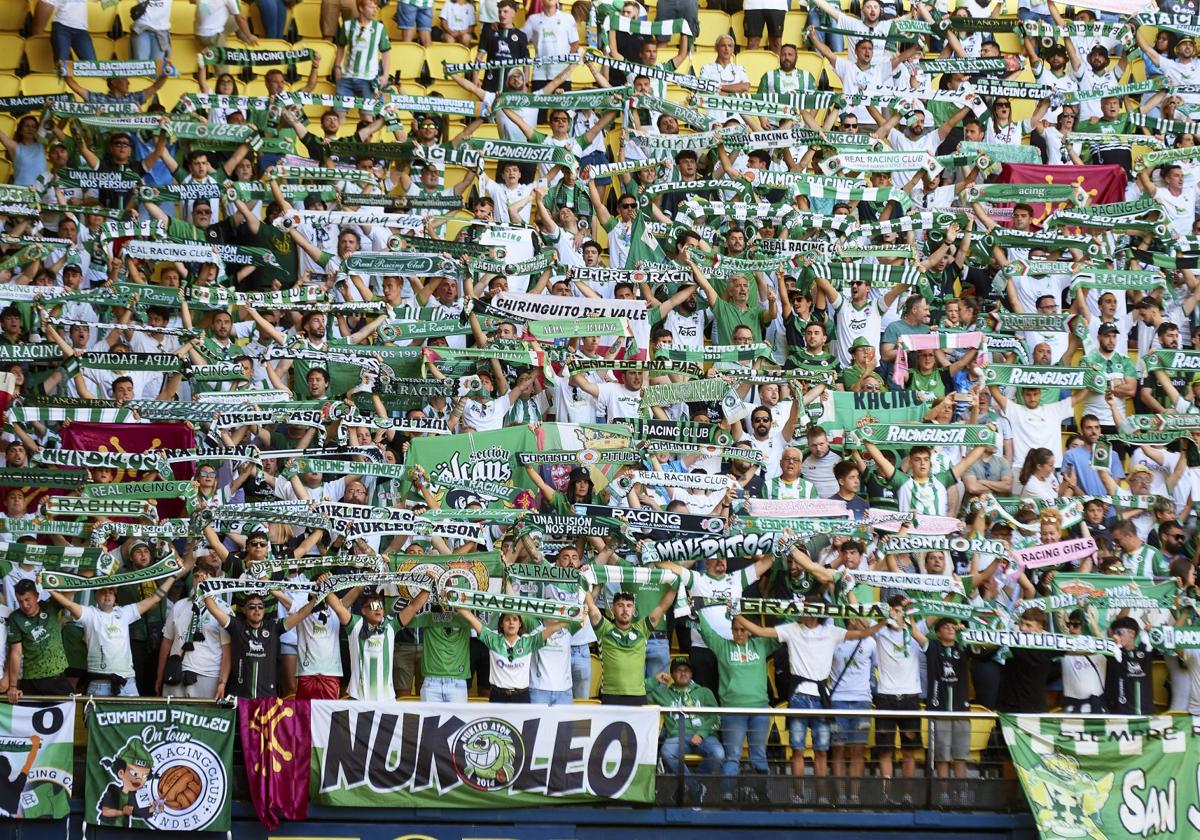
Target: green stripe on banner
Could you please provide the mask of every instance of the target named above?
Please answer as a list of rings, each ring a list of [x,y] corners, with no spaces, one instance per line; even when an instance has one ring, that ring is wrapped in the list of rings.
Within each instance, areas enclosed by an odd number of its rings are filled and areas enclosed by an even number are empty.
[[[1163,370],[1174,371],[1200,372],[1200,351],[1193,351],[1161,349],[1147,352],[1138,359],[1147,371]]]

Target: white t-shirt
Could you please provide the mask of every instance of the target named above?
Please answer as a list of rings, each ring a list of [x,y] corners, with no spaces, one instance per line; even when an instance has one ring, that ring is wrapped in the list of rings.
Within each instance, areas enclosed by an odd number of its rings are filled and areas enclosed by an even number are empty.
[[[876,634],[876,646],[879,668],[878,693],[886,695],[912,695],[921,693],[920,670],[919,658],[924,648],[909,634],[906,642],[904,633],[889,626],[884,628]]]
[[[88,0],[53,0],[53,5],[56,9],[54,21],[63,26],[86,31],[88,27]]]
[[[1052,450],[1055,465],[1061,464],[1063,455],[1061,427],[1063,421],[1074,416],[1073,404],[1070,398],[1047,404],[1041,404],[1035,409],[1031,410],[1018,403],[1019,397],[1008,398],[1002,415],[1010,422],[1013,442],[1013,465],[1018,466],[1023,464],[1027,453],[1032,448],[1042,447]]]
[[[534,14],[528,18],[522,30],[528,39],[529,45],[538,56],[564,55],[575,52],[579,41],[577,25],[573,15],[561,9],[553,16],[542,14]],[[549,81],[554,78],[565,68],[565,64],[556,63],[534,65],[533,80]]]
[[[1106,657],[1097,655],[1067,655],[1062,657],[1062,680],[1064,697],[1079,700],[1101,695],[1104,691],[1104,679],[1102,675],[1106,666]]]
[[[870,682],[877,660],[877,648],[874,636],[853,641],[843,641],[836,648],[830,673],[830,696],[833,701],[871,701],[872,695]]]
[[[873,64],[865,69],[860,68],[855,62],[839,56],[834,65],[834,70],[842,82],[845,94],[873,93],[890,83],[889,75],[890,64]],[[849,110],[861,121],[874,122],[865,106],[857,106]],[[897,188],[904,185],[897,183]]]
[[[296,676],[341,676],[343,669],[339,640],[340,626],[337,616],[329,606],[317,607],[296,626],[298,660]],[[298,612],[307,605],[307,600],[297,597],[292,603],[292,612]]]
[[[505,416],[511,406],[511,394],[507,393],[501,396],[495,397],[484,403],[473,400],[468,400],[464,408],[462,420],[465,425],[476,431],[490,431],[502,428]]]
[[[834,654],[838,646],[845,640],[846,630],[831,623],[821,624],[812,629],[796,622],[775,626],[775,630],[780,641],[787,644],[791,674],[804,678],[797,687],[797,693],[813,696],[821,695],[815,682],[824,682],[830,677]]]
[[[729,64],[724,66],[715,61],[705,65],[700,69],[699,78],[716,81],[720,85],[730,85],[744,82],[748,83],[749,79],[746,69],[732,60]],[[710,109],[708,114],[719,124],[725,122],[731,115],[727,112]]]
[[[197,0],[196,34],[203,37],[211,37],[223,34],[230,30],[230,21],[241,12],[239,0]]]
[[[600,383],[597,400],[605,409],[608,423],[618,419],[641,417],[640,406],[640,391],[631,391],[622,384],[610,382]]]
[[[833,468],[841,459],[838,454],[830,450],[823,458],[816,458],[810,453],[801,464],[801,476],[816,487],[820,496],[826,498],[838,492],[838,485],[836,480],[833,476]]]
[[[766,480],[779,477],[781,473],[780,457],[788,444],[779,432],[772,429],[765,440],[760,440],[752,435],[747,437],[751,447],[764,455],[765,461],[764,467]]]
[[[128,626],[140,619],[141,615],[134,604],[118,606],[108,613],[92,606],[84,606],[80,621],[84,629],[87,651],[88,672],[97,675],[110,674],[133,679],[134,673]]]
[[[201,627],[201,638],[196,640],[191,651],[184,651],[183,646],[189,640],[188,636],[194,603],[189,599],[183,599],[173,604],[166,617],[163,632],[164,638],[172,639],[171,655],[183,654],[183,670],[205,677],[218,677],[220,672],[222,639],[223,631],[216,619],[199,603],[194,608],[200,611],[204,617]],[[228,605],[221,603],[222,608],[229,610]]]
[[[564,691],[572,689],[573,685],[571,662],[572,635],[564,626],[550,636],[545,645],[533,654],[533,661],[529,679],[529,687],[547,691]]]
[[[143,16],[132,24],[134,32],[149,30],[167,32],[171,31],[171,14],[172,0],[145,0],[147,8]]]
[[[463,31],[473,29],[476,19],[474,5],[470,3],[459,3],[452,0],[443,5],[439,16],[441,20],[446,22],[447,28],[453,31]]]
[[[733,599],[740,598],[744,589],[748,587],[759,578],[754,566],[749,566],[736,573],[727,574],[719,579],[687,570],[685,575],[680,579],[692,595],[706,598]],[[732,623],[724,604],[704,607],[700,613],[713,632],[728,640],[732,640]],[[695,626],[691,632],[692,646],[707,647]]]

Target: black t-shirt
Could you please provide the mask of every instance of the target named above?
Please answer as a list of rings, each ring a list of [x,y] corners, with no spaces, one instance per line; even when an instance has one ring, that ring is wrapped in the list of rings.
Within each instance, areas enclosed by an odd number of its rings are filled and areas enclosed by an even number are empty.
[[[265,620],[257,629],[250,628],[242,615],[234,615],[225,629],[231,640],[232,667],[227,692],[237,697],[248,698],[271,697],[277,696],[277,667],[281,637],[284,631],[283,620]]]
[[[1004,667],[998,699],[998,711],[1012,713],[1045,713],[1045,692],[1054,664],[1054,653],[1050,651],[1021,648],[1012,648],[1010,657]]]
[[[487,26],[480,37],[479,51],[486,52],[488,61],[494,61],[512,59],[525,59],[529,57],[528,40],[526,35],[519,29],[514,28],[502,29]],[[489,92],[499,92],[504,78],[511,68],[486,70],[482,87]]]
[[[1139,645],[1131,651],[1122,650],[1120,659],[1108,659],[1106,668],[1105,695],[1107,709],[1110,713],[1140,715],[1153,713],[1154,707],[1151,658],[1151,650]]]
[[[967,658],[965,652],[959,647],[945,647],[934,639],[929,645],[926,653],[927,667],[927,684],[926,703],[928,709],[940,711],[964,711],[968,710],[967,667]]]

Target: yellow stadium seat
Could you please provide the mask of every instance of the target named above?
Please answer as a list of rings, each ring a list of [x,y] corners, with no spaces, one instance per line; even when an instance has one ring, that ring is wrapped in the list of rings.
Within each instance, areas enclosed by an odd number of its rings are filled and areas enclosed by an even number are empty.
[[[5,33],[0,35],[0,72],[17,70],[20,66],[23,52],[23,39],[18,35]]]
[[[171,62],[180,76],[193,76],[198,70],[198,54],[200,47],[192,35],[173,35],[172,42]]]
[[[709,63],[715,60],[716,56],[715,49],[710,47],[697,47],[693,52],[691,58],[692,62],[692,66],[698,76],[700,68]]]
[[[743,50],[735,57],[735,61],[740,64],[746,69],[752,90],[756,89],[760,79],[766,73],[779,68],[779,64],[777,56],[772,51],[764,50]]]
[[[195,20],[197,12],[196,4],[183,2],[174,2],[171,7],[171,32],[173,40],[180,35],[194,36],[195,32]]]
[[[602,702],[597,698],[578,698],[573,700],[573,704],[582,705],[598,705]]]
[[[14,96],[19,94],[20,86],[20,79],[13,75],[9,74],[0,74],[0,96]]]
[[[1000,49],[1002,54],[1013,54],[1022,52],[1022,39],[1017,34],[1010,32],[998,32],[993,34],[994,39]]]
[[[390,56],[390,72],[395,77],[398,71],[398,77],[402,80],[416,80],[422,75],[426,57],[425,50],[421,45],[415,42],[405,42],[393,41]]]
[[[697,44],[712,45],[719,36],[729,33],[731,22],[730,16],[725,11],[704,9],[699,11],[699,32],[696,37]]]
[[[456,63],[465,63],[470,61],[471,50],[459,44],[453,43],[432,43],[425,51],[425,59],[428,66],[430,78],[434,80],[442,80],[447,78],[443,69],[443,62]],[[581,64],[576,67],[583,67],[586,74],[586,67]],[[587,78],[591,78],[589,73]]]
[[[474,138],[485,139],[500,139],[498,126],[493,123],[487,122],[479,126],[471,136]]]
[[[0,32],[9,33],[18,33],[26,27],[30,14],[29,6],[17,0],[8,0],[0,5]]]
[[[197,86],[195,80],[180,78],[168,78],[157,94],[158,100],[165,110],[172,111],[184,94],[197,92]]]
[[[731,16],[731,26],[732,32],[736,45],[741,48],[745,47],[747,43],[744,28],[744,11],[738,11]],[[710,47],[714,47],[715,42],[711,42],[703,46]]]
[[[31,73],[56,73],[57,71],[49,36],[25,39],[25,54]]]
[[[296,44],[297,47],[302,46],[313,50],[319,58],[319,78],[329,77],[335,62],[336,52],[336,46],[330,42],[318,39]],[[308,65],[301,64],[299,68],[303,76],[307,74]]]
[[[814,52],[808,52],[802,51],[797,53],[797,67],[808,72],[812,76],[814,80],[819,81],[826,65],[824,59],[821,55]]]
[[[456,83],[450,80],[441,80],[435,79],[425,90],[426,95],[440,95],[447,98],[467,98],[470,94]]]
[[[595,655],[591,655],[591,684],[589,694],[589,698],[594,698],[599,696],[599,688],[603,673],[603,666],[599,657]]]
[[[107,35],[111,30],[116,19],[118,10],[117,6],[104,8],[101,3],[88,3],[88,31],[94,35],[101,34]]]
[[[20,94],[29,96],[36,95],[54,94],[67,92],[65,85],[61,79],[55,75],[39,74],[31,74],[21,79],[21,87]]]
[[[297,33],[302,41],[306,41],[305,46],[311,46],[307,39],[323,39],[320,27],[321,8],[319,4],[301,4],[292,8],[292,18],[295,24]]]
[[[804,11],[790,11],[785,18],[782,36],[782,44],[792,44],[799,50],[805,50],[809,48],[806,35],[807,15]]]
[[[126,33],[130,32],[133,21],[130,13],[133,7],[137,4],[139,0],[119,0],[117,7],[117,16],[121,25],[122,31]]]

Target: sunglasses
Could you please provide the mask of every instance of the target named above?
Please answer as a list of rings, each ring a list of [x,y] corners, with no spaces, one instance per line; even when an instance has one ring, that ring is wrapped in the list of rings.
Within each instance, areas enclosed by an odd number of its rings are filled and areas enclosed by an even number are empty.
[[[244,609],[249,610],[260,610],[265,609],[265,605],[261,603],[256,603],[254,604],[248,604],[244,605]]]
[[[269,544],[266,541],[256,540],[254,541],[250,541],[249,544],[250,547],[265,547]]]
[[[1065,625],[1069,628],[1079,628],[1082,626],[1081,622],[1075,621],[1068,621]]]
[[[619,206],[620,209],[632,209],[636,207],[636,203],[621,203]]]

